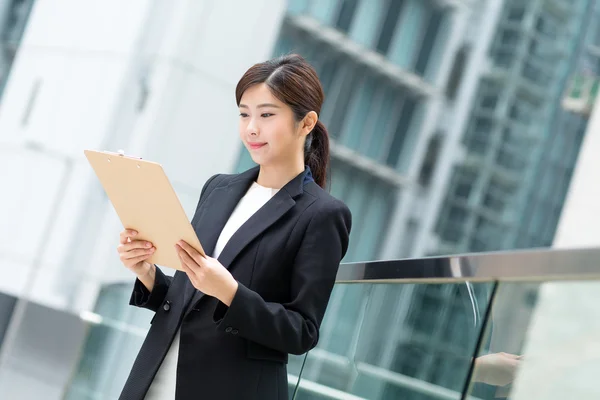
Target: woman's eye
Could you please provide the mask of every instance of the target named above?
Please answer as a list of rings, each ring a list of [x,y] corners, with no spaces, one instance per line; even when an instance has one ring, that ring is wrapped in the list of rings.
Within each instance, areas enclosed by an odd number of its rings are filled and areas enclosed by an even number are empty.
[[[240,115],[239,113],[240,117],[246,117],[249,115],[245,113],[240,113]]]
[[[264,113],[260,115],[265,118],[275,115],[271,113]]]

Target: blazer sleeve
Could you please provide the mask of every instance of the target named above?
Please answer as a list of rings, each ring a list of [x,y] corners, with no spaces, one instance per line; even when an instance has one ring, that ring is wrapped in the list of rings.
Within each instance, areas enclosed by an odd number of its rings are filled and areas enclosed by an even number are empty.
[[[139,279],[136,278],[134,285],[133,291],[130,298],[129,304],[135,306],[149,309],[156,312],[158,308],[163,303],[173,278],[173,277],[164,274],[156,264],[156,273],[154,285],[152,291],[148,290]],[[214,175],[207,180],[202,189],[198,203],[194,215],[193,221],[196,216],[205,198],[205,194],[210,192],[214,187],[217,182],[214,180],[220,175]]]
[[[155,265],[156,269],[156,274],[154,284],[152,291],[149,291],[141,281],[136,278],[129,304],[135,306],[152,310],[152,311],[156,312],[165,299],[168,290],[173,278],[164,274],[159,267]]]
[[[319,330],[335,281],[339,265],[347,250],[351,225],[351,212],[341,201],[333,201],[322,205],[320,209],[314,212],[308,225],[293,265],[290,301],[284,304],[267,302],[257,293],[239,283],[238,289],[229,308],[220,301],[215,311],[214,318],[219,330],[230,332],[235,329],[239,336],[276,350],[291,354],[303,354],[316,346],[319,336]]]

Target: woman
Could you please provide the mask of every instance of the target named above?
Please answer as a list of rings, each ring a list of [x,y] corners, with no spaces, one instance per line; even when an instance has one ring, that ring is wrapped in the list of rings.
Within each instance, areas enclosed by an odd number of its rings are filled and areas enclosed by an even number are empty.
[[[252,66],[243,76],[236,87],[236,100],[240,111],[239,135],[258,167],[238,175],[216,175],[209,179],[202,190],[192,223],[208,257],[203,257],[183,241],[176,245],[184,272],[177,271],[173,278],[164,275],[159,268],[145,261],[154,251],[152,244],[135,239],[135,232],[127,230],[120,234],[119,254],[123,264],[137,275],[130,304],[155,311],[151,327],[121,394],[121,399],[259,399],[288,399],[286,362],[289,354],[303,354],[317,345],[320,325],[331,293],[339,264],[347,250],[352,216],[346,206],[323,190],[329,158],[328,132],[318,118],[324,97],[321,85],[314,69],[299,55],[289,55]]]

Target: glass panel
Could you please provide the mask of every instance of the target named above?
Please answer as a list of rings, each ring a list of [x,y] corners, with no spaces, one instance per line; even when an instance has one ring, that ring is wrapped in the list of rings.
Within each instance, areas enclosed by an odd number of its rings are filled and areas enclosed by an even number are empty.
[[[411,400],[460,399],[470,370],[472,355],[475,353],[494,284],[479,283],[475,284],[458,283],[441,285],[385,284],[342,285],[336,288],[339,292],[352,289],[353,297],[337,297],[333,299],[324,323],[330,330],[323,329],[320,342],[316,349],[310,352],[300,381],[297,399],[406,399]]]
[[[87,313],[82,313],[82,317],[89,322],[87,336],[83,344],[80,358],[67,393],[66,399],[78,399],[117,398],[121,391],[135,359],[150,326],[150,320],[153,314],[147,311],[128,306],[128,301],[131,294],[132,283],[108,285],[102,289],[93,312]]]
[[[596,384],[600,370],[600,310],[597,305],[600,298],[600,282],[588,281],[532,283],[503,283],[499,285],[493,303],[490,322],[483,342],[477,356],[469,393],[481,399],[505,398],[514,400],[537,399],[600,399],[600,387]]]
[[[389,57],[392,62],[404,68],[411,69],[415,66],[416,59],[423,37],[424,27],[427,22],[428,15],[427,11],[428,5],[428,1],[418,0],[407,0],[401,14],[400,19],[389,49]]]
[[[405,0],[398,0],[396,1],[389,1],[385,16],[376,46],[376,50],[383,54],[387,53],[391,42],[394,36],[394,32],[399,19],[404,7]]]
[[[287,3],[287,9],[288,13],[293,15],[306,13],[309,9],[309,8],[311,1],[309,0],[289,0]]]
[[[400,120],[398,122],[394,136],[387,156],[386,164],[394,169],[397,165],[404,148],[405,142],[409,135],[411,128],[411,124],[416,107],[417,108],[418,104],[417,100],[411,98],[407,98],[402,107]]]
[[[341,0],[339,12],[336,23],[336,28],[341,31],[346,32],[348,31],[353,21],[358,4],[358,0]]]
[[[365,217],[368,210],[367,206],[372,193],[373,185],[371,184],[372,180],[368,175],[354,169],[352,172],[352,179],[343,198],[347,199],[346,203],[353,215],[353,227],[350,234],[350,240],[354,245],[350,246],[343,261],[350,262],[357,261],[363,247],[361,241],[363,224],[365,221]]]
[[[439,37],[438,33],[442,27],[444,15],[443,11],[435,9],[430,9],[429,11],[428,22],[415,65],[414,69],[419,75],[424,76],[426,72],[435,44]]]
[[[353,361],[360,332],[372,285],[366,284],[357,284],[347,285],[335,285],[320,331],[320,339],[316,348],[309,352],[306,361],[298,386],[298,391],[294,399],[301,400],[307,400],[344,398],[345,387],[354,374],[355,368]]]
[[[355,96],[349,107],[341,138],[341,142],[347,147],[362,152],[360,147],[361,139],[365,133],[364,126],[372,111],[373,101],[373,97],[378,83],[376,79],[368,76],[363,79],[357,92],[357,96]]]
[[[372,136],[373,135],[372,139],[365,144],[367,156],[375,160],[379,160],[384,148],[389,135],[390,127],[394,119],[390,117],[393,113],[394,107],[396,103],[397,91],[389,87],[389,83],[386,82],[384,89],[384,93],[377,113],[375,113],[370,117],[375,119],[369,129]]]
[[[8,76],[14,60],[26,26],[35,0],[9,0],[7,1],[0,1],[0,99],[4,88],[8,79]]]
[[[380,32],[383,21],[386,15],[386,7],[385,6],[386,0],[361,0],[356,11],[356,16],[349,33],[349,37],[353,40],[369,48],[375,47],[375,42]]]
[[[322,0],[318,1],[311,1],[311,15],[324,24],[329,25],[333,25],[336,14],[337,8],[338,10],[340,0]]]

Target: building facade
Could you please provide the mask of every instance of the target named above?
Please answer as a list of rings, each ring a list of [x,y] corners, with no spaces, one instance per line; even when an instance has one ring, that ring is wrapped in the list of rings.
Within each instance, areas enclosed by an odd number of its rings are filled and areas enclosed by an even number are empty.
[[[568,101],[580,77],[598,75],[598,9],[592,1],[344,0],[235,1],[235,5],[216,0],[166,2],[155,0],[86,2],[79,0],[52,1],[0,1],[0,144],[3,187],[13,188],[0,202],[0,250],[0,330],[0,391],[17,397],[92,399],[116,397],[148,327],[149,313],[126,306],[132,278],[115,256],[116,236],[122,227],[81,152],[85,148],[122,149],[163,163],[190,218],[203,182],[214,173],[247,169],[253,164],[238,140],[234,90],[238,79],[252,63],[296,51],[316,66],[327,96],[320,116],[332,135],[331,193],[347,202],[355,219],[346,262],[550,245],[586,127],[589,109]],[[333,293],[318,347],[307,358],[291,357],[289,368],[291,393],[303,368],[311,389],[303,388],[302,399],[319,398],[332,393],[379,398],[431,399],[460,390],[477,339],[469,329],[488,305],[489,286],[473,285],[338,286]]]
[[[430,247],[422,246],[424,252],[442,253],[473,252],[551,246],[573,169],[586,128],[588,116],[564,109],[562,101],[571,79],[583,73],[598,75],[598,57],[593,51],[597,12],[595,2],[529,1],[507,0],[498,8],[494,35],[487,45],[487,56],[478,71],[466,71],[477,76],[477,86],[461,137],[463,152],[452,166],[452,174],[447,181],[435,224],[432,228],[435,240],[427,239]]]

